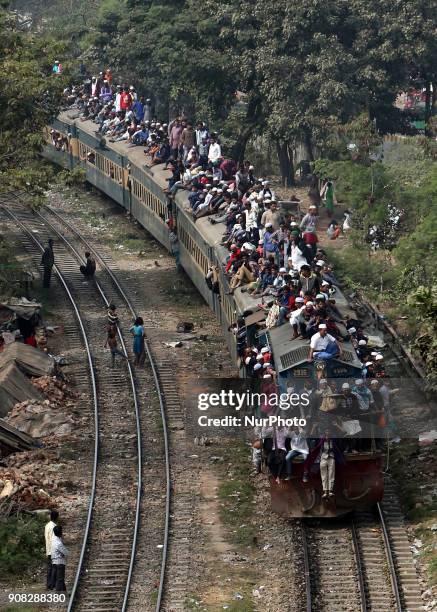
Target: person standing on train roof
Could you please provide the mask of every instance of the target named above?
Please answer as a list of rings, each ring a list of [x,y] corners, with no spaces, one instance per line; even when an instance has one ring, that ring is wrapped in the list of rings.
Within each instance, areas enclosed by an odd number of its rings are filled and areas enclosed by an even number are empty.
[[[49,238],[47,245],[42,255],[41,262],[42,267],[43,265],[43,288],[50,288],[50,285],[52,270],[55,262],[54,257],[53,246],[54,242],[52,238]]]
[[[195,132],[196,132],[196,146],[199,147],[203,140],[208,138],[208,130],[204,123],[200,121],[197,124]]]
[[[134,102],[132,108],[132,110],[136,119],[137,124],[141,123],[143,121],[144,111],[144,98],[145,97],[141,96],[136,100]]]
[[[112,99],[112,89],[107,80],[104,80],[99,96],[100,100],[103,104],[105,104],[109,103]]]
[[[116,113],[120,113],[121,111],[121,103],[122,89],[120,85],[117,85],[116,89],[115,102],[115,111]]]
[[[342,352],[341,346],[337,340],[334,337],[327,333],[327,326],[324,322],[318,325],[318,332],[311,337],[310,344],[310,349],[308,359],[308,361],[319,360],[328,360],[334,357],[340,357]]]
[[[183,157],[184,161],[187,159],[189,151],[195,146],[196,139],[196,135],[192,126],[189,122],[182,132],[180,141],[183,147]]]
[[[120,107],[121,111],[125,112],[129,110],[131,108],[133,101],[132,97],[127,88],[128,87],[124,87],[121,94],[120,99]]]
[[[300,229],[302,232],[304,241],[311,249],[313,257],[315,256],[317,248],[316,246],[318,241],[316,230],[318,217],[317,216],[317,208],[315,205],[311,205],[308,210],[308,213],[304,215],[300,225]]]
[[[144,103],[144,109],[143,118],[142,118],[144,122],[150,122],[152,119],[152,103],[150,98],[147,98]]]
[[[218,144],[217,139],[215,136],[211,136],[210,141],[208,152],[208,162],[213,163],[221,159],[222,155],[221,151],[221,147],[219,143]]]
[[[174,160],[177,160],[179,155],[179,149],[181,142],[181,135],[184,128],[182,126],[179,118],[176,118],[172,123],[172,125],[169,136],[171,152]]]
[[[280,228],[281,214],[278,208],[276,202],[267,200],[265,200],[265,204],[268,205],[261,218],[261,225],[267,228],[267,224],[271,224],[274,231],[276,231]]]

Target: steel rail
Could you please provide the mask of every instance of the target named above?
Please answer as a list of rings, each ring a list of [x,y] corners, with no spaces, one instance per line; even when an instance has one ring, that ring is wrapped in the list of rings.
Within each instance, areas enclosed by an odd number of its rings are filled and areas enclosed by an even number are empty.
[[[397,574],[393,556],[388,532],[384,516],[383,510],[379,501],[376,506],[381,524],[386,556],[390,573],[390,579],[394,597],[395,597],[397,612],[402,612],[402,606]]]
[[[300,521],[300,525],[302,541],[303,551],[304,571],[305,579],[306,601],[306,612],[312,612],[312,594],[311,587],[310,570],[308,548],[308,543],[306,533],[306,529],[303,521]]]
[[[165,576],[167,563],[170,522],[171,485],[170,470],[169,441],[167,420],[165,410],[165,405],[164,396],[159,379],[158,371],[146,336],[145,341],[145,346],[152,372],[159,399],[161,417],[163,429],[165,460],[166,480],[166,497],[164,537],[160,577],[155,611],[159,612],[161,608],[165,584]],[[114,273],[108,266],[100,254],[79,231],[75,228],[56,211],[50,207],[46,206],[44,208],[52,214],[78,238],[95,257],[111,278],[114,284],[130,310],[133,317],[136,318],[137,314],[129,298]],[[133,565],[133,558],[129,573],[129,581],[130,581]],[[127,597],[123,604],[123,612],[124,612],[127,601]],[[50,223],[45,216],[38,214],[48,223]]]
[[[137,476],[138,481],[137,490],[135,516],[135,521],[131,554],[128,573],[123,600],[122,608],[122,612],[126,609],[136,550],[137,538],[138,534],[141,503],[142,479],[142,448],[138,399],[134,376],[130,362],[127,359],[127,364],[134,403],[137,434],[138,469]],[[44,221],[44,222],[64,243],[73,254],[80,264],[84,263],[83,259],[76,249],[62,233],[61,233],[42,215],[36,210],[35,215]],[[110,303],[100,283],[95,278],[95,284],[107,308]],[[118,327],[118,335],[125,355],[127,358],[127,351],[123,336]],[[69,601],[68,612],[74,609],[74,597],[76,594],[76,589],[74,589]],[[89,536],[89,529],[85,535],[84,539],[85,547]],[[82,571],[81,563],[78,568],[79,577]]]
[[[361,612],[367,612],[367,600],[365,588],[363,567],[362,562],[359,545],[357,532],[355,525],[352,518],[351,527],[352,539],[356,562],[358,577],[360,596],[361,608]]]
[[[99,444],[99,408],[96,379],[93,367],[91,352],[83,321],[73,296],[63,276],[58,267],[54,265],[55,271],[73,307],[81,332],[85,346],[90,373],[94,408],[94,453],[90,499],[88,507],[87,518],[85,529],[85,533],[81,549],[78,567],[68,605],[68,611],[72,610],[72,604],[78,586],[81,568],[84,560],[88,535],[92,518],[93,507],[95,499]],[[44,253],[44,247],[28,228],[20,221],[18,217],[3,204],[0,204],[1,208],[8,214],[23,231],[36,245]]]

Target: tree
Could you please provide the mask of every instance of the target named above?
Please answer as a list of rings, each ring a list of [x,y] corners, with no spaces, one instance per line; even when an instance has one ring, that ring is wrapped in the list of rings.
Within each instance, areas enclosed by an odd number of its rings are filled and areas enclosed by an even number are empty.
[[[62,47],[59,43],[18,30],[15,18],[3,5],[0,9],[0,106],[2,110],[0,117],[0,181],[3,190],[18,188],[40,194],[47,184],[47,174],[42,171],[39,161],[39,154],[44,143],[43,129],[57,113],[62,92],[64,79],[53,76],[51,70],[53,61]]]

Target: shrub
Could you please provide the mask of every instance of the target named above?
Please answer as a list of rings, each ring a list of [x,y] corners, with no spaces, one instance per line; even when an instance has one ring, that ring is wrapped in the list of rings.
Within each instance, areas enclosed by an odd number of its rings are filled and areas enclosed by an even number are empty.
[[[44,557],[44,547],[43,526],[41,521],[35,518],[19,517],[0,518],[0,574],[5,575],[21,574],[24,572],[34,569],[40,565]]]

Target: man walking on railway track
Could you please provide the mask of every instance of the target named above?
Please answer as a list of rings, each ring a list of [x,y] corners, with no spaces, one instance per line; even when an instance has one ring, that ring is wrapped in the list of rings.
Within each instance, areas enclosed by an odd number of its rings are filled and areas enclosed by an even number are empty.
[[[47,246],[44,251],[42,256],[41,263],[43,267],[43,288],[50,288],[51,275],[54,264],[53,239],[49,238]]]

